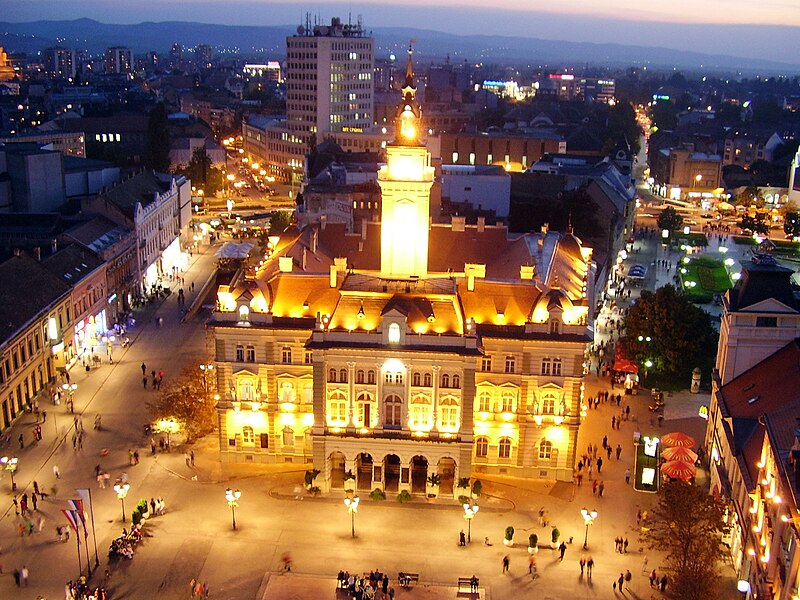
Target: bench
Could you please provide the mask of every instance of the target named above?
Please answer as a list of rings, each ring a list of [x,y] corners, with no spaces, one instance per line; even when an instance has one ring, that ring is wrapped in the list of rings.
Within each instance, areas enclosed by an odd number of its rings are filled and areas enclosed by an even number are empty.
[[[409,587],[412,582],[417,583],[419,582],[419,573],[403,572],[398,572],[398,580],[399,584],[403,587]]]
[[[458,577],[458,592],[461,593],[465,588],[471,593],[477,593],[477,589],[479,584],[479,579],[471,577]]]

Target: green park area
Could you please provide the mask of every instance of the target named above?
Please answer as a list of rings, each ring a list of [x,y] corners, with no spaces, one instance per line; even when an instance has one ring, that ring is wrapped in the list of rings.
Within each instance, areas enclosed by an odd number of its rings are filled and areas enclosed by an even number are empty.
[[[770,239],[775,248],[771,251],[775,254],[783,256],[800,256],[800,242],[795,242],[791,240]],[[754,246],[759,245],[752,236],[734,236],[733,240],[735,244],[749,246]]]
[[[682,288],[685,296],[692,302],[702,304],[711,302],[715,294],[721,294],[732,287],[732,282],[723,261],[704,256],[691,259],[688,263],[680,265],[680,273]]]
[[[704,248],[708,246],[708,239],[704,233],[694,232],[688,234],[675,232],[673,234],[673,240],[671,244],[674,249],[685,249],[681,247],[688,246],[698,248]]]

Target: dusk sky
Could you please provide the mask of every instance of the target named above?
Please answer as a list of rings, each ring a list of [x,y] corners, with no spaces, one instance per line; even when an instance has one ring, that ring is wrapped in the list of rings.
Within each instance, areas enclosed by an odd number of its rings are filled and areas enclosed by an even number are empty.
[[[302,22],[303,14],[308,11],[324,19],[362,15],[367,28],[400,26],[467,34],[511,35],[577,41],[647,45],[794,62],[800,53],[800,0],[635,0],[546,0],[507,0],[501,3],[484,0],[370,0],[359,2],[272,2],[268,0],[239,0],[210,2],[206,0],[127,0],[123,2],[109,2],[105,0],[71,0],[63,2],[40,0],[6,1],[1,20],[25,21],[87,17],[109,23],[128,23],[175,20],[225,24],[270,25],[293,25]]]

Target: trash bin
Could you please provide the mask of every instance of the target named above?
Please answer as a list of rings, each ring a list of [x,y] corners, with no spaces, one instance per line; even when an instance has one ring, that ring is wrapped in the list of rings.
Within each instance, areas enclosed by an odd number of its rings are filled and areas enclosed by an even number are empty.
[[[697,366],[692,372],[692,377],[690,389],[690,393],[696,394],[699,392],[701,377],[701,371]]]

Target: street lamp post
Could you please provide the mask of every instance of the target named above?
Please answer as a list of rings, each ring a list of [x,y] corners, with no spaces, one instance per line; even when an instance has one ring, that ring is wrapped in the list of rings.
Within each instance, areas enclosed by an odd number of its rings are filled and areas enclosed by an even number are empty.
[[[122,522],[126,521],[125,508],[124,500],[130,488],[129,484],[124,482],[118,481],[113,488],[121,502],[122,512]]]
[[[347,508],[349,512],[351,519],[351,536],[355,538],[354,516],[357,511],[360,500],[357,495],[349,496],[344,499],[344,504]]]
[[[69,383],[62,384],[62,389],[69,394],[68,395],[67,403],[69,407],[70,413],[74,413],[74,394],[78,387],[76,383],[69,384]]]
[[[479,510],[479,506],[475,503],[463,503],[464,516],[467,521],[468,525],[467,539],[468,543],[471,542],[471,523],[473,519]]]
[[[210,390],[209,381],[207,378],[212,376],[212,372],[215,366],[211,363],[198,365],[202,373],[202,381],[205,393],[206,392],[207,394]]]
[[[14,457],[2,457],[0,460],[0,464],[5,470],[9,471],[11,479],[12,491],[16,491],[17,487],[14,477],[14,474],[17,468],[18,458]]]
[[[238,505],[238,501],[241,496],[241,491],[237,489],[238,490],[232,490],[231,488],[227,488],[225,494],[228,505],[231,509],[232,517],[232,526],[233,530],[237,530],[235,515],[235,509]]]
[[[585,537],[583,546],[584,550],[588,549],[588,533],[590,525],[592,525],[594,521],[598,517],[598,513],[595,509],[590,511],[585,508],[581,508],[581,514],[585,521]]]

